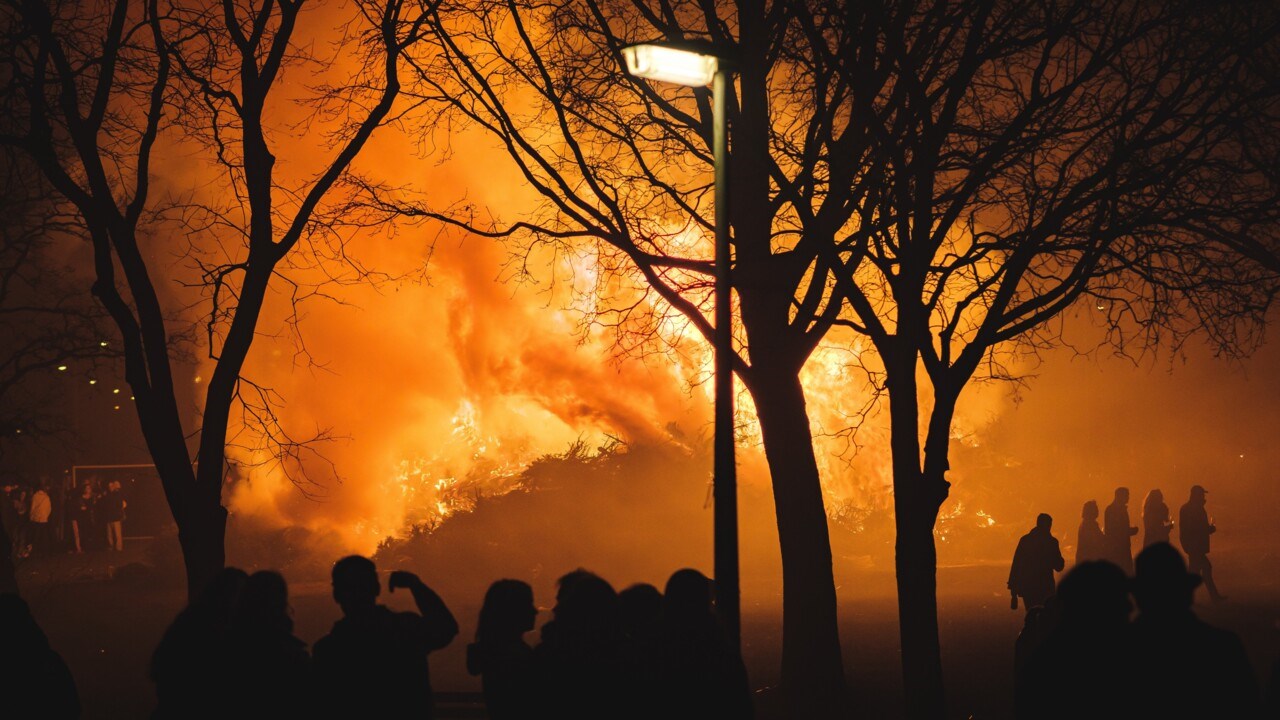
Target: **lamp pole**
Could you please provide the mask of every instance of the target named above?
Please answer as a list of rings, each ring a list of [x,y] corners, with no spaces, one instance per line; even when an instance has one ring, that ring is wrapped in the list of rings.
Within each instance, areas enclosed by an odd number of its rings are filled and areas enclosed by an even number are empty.
[[[714,177],[715,187],[715,321],[714,344],[715,380],[713,491],[714,499],[714,569],[717,603],[733,647],[740,649],[740,587],[733,379],[731,264],[727,134],[727,71],[718,66],[712,84]]]
[[[732,69],[727,58],[709,43],[688,40],[639,44],[621,48],[626,69],[633,76],[691,86],[712,88],[715,219],[715,275],[713,348],[714,352],[714,398],[713,531],[716,605],[733,648],[740,651],[740,584],[734,419],[730,226],[729,205],[727,104],[729,75]]]

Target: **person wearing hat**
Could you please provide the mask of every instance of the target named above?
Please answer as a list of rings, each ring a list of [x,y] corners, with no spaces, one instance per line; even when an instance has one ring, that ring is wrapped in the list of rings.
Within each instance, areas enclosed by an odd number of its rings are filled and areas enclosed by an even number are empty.
[[[1195,485],[1191,488],[1189,501],[1181,507],[1179,518],[1181,545],[1188,558],[1188,570],[1203,579],[1204,585],[1213,601],[1218,602],[1226,599],[1218,590],[1213,578],[1212,566],[1207,556],[1210,550],[1210,535],[1216,532],[1216,527],[1210,520],[1205,509],[1207,489],[1199,485]]]
[[[1168,543],[1156,543],[1137,556],[1131,589],[1140,613],[1132,625],[1136,664],[1135,697],[1140,707],[1139,718],[1252,718],[1258,710],[1258,689],[1257,680],[1240,639],[1233,633],[1213,627],[1199,619],[1191,609],[1194,592],[1202,578],[1188,571],[1181,554]]]

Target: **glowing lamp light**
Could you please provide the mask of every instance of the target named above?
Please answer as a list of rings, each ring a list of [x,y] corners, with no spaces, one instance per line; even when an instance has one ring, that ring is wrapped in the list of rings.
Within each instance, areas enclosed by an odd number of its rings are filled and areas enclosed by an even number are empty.
[[[621,52],[630,74],[637,77],[693,87],[705,87],[711,83],[718,69],[719,59],[713,55],[657,44],[639,44],[622,48]]]
[[[89,382],[90,385],[96,385],[97,383],[96,379],[90,379]]]
[[[112,392],[114,394],[118,394],[120,393],[120,389],[118,388],[114,388]]]
[[[102,341],[98,344],[104,348],[108,346],[108,342],[106,341]]]
[[[68,367],[67,365],[60,365],[55,368],[59,371],[65,371],[69,368]]]

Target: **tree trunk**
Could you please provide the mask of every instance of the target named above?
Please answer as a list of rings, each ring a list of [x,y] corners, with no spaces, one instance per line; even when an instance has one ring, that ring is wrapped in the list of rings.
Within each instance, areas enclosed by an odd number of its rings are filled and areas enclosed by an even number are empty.
[[[901,650],[907,717],[911,720],[939,720],[945,716],[945,692],[942,671],[937,614],[936,549],[933,531],[940,505],[947,496],[946,484],[940,473],[922,473],[919,430],[918,386],[915,374],[915,356],[911,355],[907,361],[886,361],[890,401],[896,540],[896,569]]]
[[[179,540],[183,554],[187,581],[188,598],[193,600],[200,595],[213,579],[225,567],[225,535],[227,512],[219,503],[211,507],[196,508],[179,525]]]
[[[750,387],[757,408],[767,461],[771,472],[783,568],[783,624],[782,685],[791,718],[847,718],[847,699],[837,621],[837,608],[828,525],[803,392],[798,375],[762,372]]]

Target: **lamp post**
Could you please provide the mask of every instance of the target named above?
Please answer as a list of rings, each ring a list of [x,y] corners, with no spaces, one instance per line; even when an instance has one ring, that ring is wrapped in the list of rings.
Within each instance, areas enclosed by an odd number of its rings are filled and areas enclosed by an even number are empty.
[[[729,226],[729,187],[727,173],[727,89],[730,63],[708,43],[684,41],[631,45],[621,50],[628,71],[632,76],[696,87],[712,86],[715,213],[715,281],[714,335],[715,387],[713,492],[714,498],[714,569],[717,605],[734,648],[740,648],[740,600],[732,358],[732,325]]]

